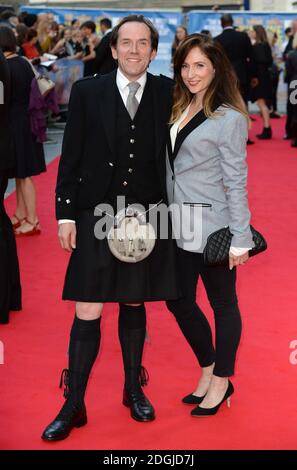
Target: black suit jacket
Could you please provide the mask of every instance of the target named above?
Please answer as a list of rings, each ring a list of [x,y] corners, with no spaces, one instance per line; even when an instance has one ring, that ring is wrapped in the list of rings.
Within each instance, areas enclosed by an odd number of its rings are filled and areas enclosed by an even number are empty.
[[[113,59],[110,46],[110,40],[111,32],[110,32],[103,36],[98,46],[95,49],[96,56],[93,69],[94,73],[105,74],[109,73],[117,68],[117,62]]]
[[[256,73],[254,61],[252,44],[247,34],[233,29],[225,29],[221,34],[214,38],[217,41],[221,44],[234,68],[242,87],[246,87],[250,81],[251,78],[256,76]]]
[[[116,97],[118,92],[116,82],[116,70],[107,75],[92,77],[80,80],[73,85],[69,105],[68,117],[64,135],[61,157],[59,167],[56,191],[56,219],[76,219],[77,210],[93,207],[100,203],[104,202],[113,177],[116,162]],[[147,125],[153,125],[155,132],[155,155],[163,197],[166,201],[166,176],[165,153],[167,124],[169,120],[171,110],[173,81],[169,79],[148,74],[146,80],[150,80],[153,97],[152,103],[154,115],[154,122],[148,122]]]
[[[4,103],[0,102],[0,170],[6,170],[14,167],[14,160],[12,138],[10,130],[9,121],[9,112],[10,90],[10,78],[8,65],[4,56],[0,49],[0,84],[1,88],[0,95],[1,99],[3,93],[4,97]]]

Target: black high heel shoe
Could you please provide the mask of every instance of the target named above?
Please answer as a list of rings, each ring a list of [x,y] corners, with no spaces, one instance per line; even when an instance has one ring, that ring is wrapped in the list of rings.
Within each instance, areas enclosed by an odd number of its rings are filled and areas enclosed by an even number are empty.
[[[189,394],[182,399],[182,403],[189,405],[196,405],[200,404],[203,400],[205,396],[205,395],[201,397],[193,394]]]
[[[208,416],[216,414],[223,403],[225,401],[227,401],[227,405],[230,409],[231,403],[231,396],[234,392],[234,388],[230,380],[228,380],[228,387],[226,392],[222,400],[215,407],[211,408],[205,408],[198,406],[194,408],[191,412],[191,415],[195,417],[204,416]]]

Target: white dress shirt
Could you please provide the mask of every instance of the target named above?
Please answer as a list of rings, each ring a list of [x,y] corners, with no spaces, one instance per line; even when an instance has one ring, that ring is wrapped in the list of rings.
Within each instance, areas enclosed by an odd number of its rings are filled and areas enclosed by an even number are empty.
[[[125,107],[127,102],[128,96],[130,91],[128,86],[131,81],[123,74],[119,68],[117,70],[116,80],[116,84],[117,86],[124,103]],[[136,80],[140,85],[135,95],[136,99],[140,103],[143,93],[144,89],[147,79],[147,72],[145,72],[140,78]],[[60,219],[58,222],[59,225],[65,223],[75,223],[75,221],[74,220],[66,219]]]
[[[130,91],[128,86],[131,81],[123,74],[119,68],[117,69],[116,82],[116,83],[125,106],[126,108],[127,98],[128,100],[129,91]],[[140,103],[143,93],[144,89],[147,79],[147,72],[146,72],[137,80],[136,80],[140,85],[135,95],[136,99],[137,99],[138,103]]]
[[[176,140],[180,125],[186,118],[188,114],[190,106],[190,104],[185,110],[180,117],[172,126],[170,130],[170,134],[172,151],[174,150]],[[234,255],[235,256],[241,256],[245,254],[250,248],[246,248],[236,247],[231,246],[230,249],[230,253]]]

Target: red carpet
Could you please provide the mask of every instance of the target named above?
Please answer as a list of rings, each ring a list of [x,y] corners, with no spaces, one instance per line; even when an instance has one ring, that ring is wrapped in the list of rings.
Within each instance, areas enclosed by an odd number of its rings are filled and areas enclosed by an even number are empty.
[[[123,380],[120,350],[117,335],[117,306],[113,304],[105,307],[102,325],[103,337],[101,352],[93,371],[86,397],[89,419],[88,425],[80,429],[75,429],[67,440],[57,443],[43,443],[40,438],[41,431],[55,415],[63,401],[58,385],[60,371],[67,363],[68,335],[74,313],[73,304],[60,301],[63,279],[68,257],[59,247],[53,207],[57,160],[50,165],[47,173],[37,178],[39,216],[42,227],[42,236],[18,240],[23,292],[23,311],[11,313],[9,325],[0,325],[0,337],[5,349],[4,365],[0,365],[1,389],[0,412],[0,449],[238,449],[296,449],[297,408],[296,403],[297,381],[297,366],[290,362],[290,343],[297,338],[296,304],[297,252],[296,248],[297,218],[296,178],[297,174],[297,149],[291,149],[289,143],[282,140],[285,120],[273,120],[273,141],[257,143],[248,148],[250,206],[253,214],[252,222],[267,238],[270,250],[252,260],[239,271],[238,291],[243,319],[243,332],[234,380],[235,392],[230,410],[224,405],[216,416],[202,419],[194,419],[189,416],[191,408],[181,404],[180,399],[195,388],[198,375],[196,361],[178,329],[175,322],[162,303],[147,304],[150,341],[146,347],[144,364],[148,368],[151,378],[146,392],[156,408],[157,418],[154,423],[138,423],[129,418],[129,412],[120,404]],[[198,290],[201,305],[208,317],[212,317],[202,286]],[[258,116],[251,133],[252,139],[262,126]],[[7,210],[11,213],[14,207],[14,195],[7,199]]]

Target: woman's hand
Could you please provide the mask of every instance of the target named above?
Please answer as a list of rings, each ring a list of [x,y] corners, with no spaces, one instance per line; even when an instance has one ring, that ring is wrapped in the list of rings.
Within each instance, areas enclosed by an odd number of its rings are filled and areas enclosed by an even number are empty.
[[[244,254],[239,256],[236,256],[230,252],[229,255],[229,267],[231,271],[234,266],[242,265],[246,264],[249,258],[249,254],[248,251]]]

